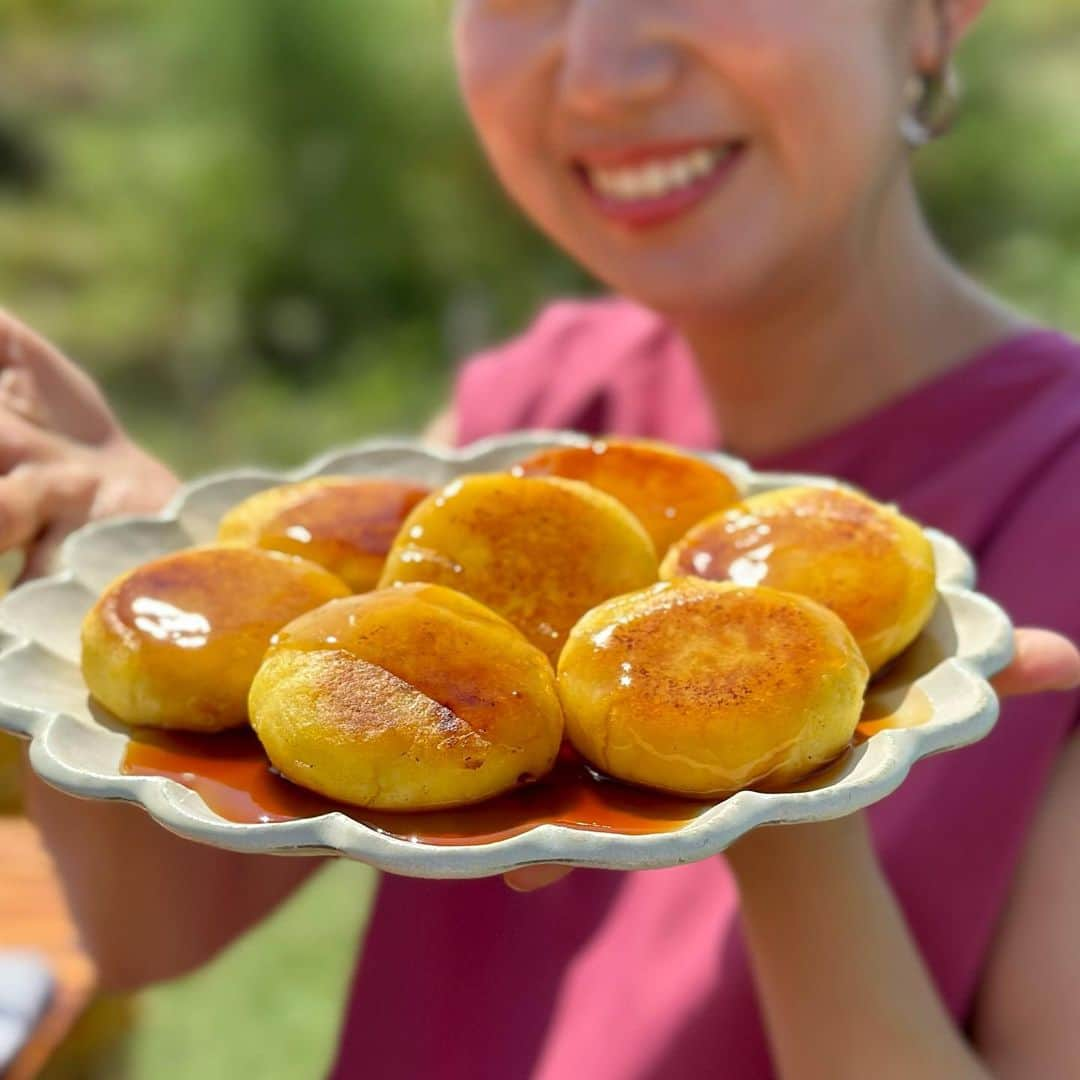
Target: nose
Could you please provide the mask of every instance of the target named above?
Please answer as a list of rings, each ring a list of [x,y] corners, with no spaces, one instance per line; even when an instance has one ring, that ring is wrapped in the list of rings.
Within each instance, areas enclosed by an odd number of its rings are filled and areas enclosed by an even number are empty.
[[[567,106],[583,115],[597,117],[642,107],[662,98],[678,79],[679,58],[675,44],[663,39],[647,13],[655,0],[576,0],[566,20],[560,54],[559,92]]]

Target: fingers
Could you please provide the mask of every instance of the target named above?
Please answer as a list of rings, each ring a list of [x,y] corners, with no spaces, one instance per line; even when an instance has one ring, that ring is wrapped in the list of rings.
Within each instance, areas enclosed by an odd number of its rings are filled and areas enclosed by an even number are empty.
[[[17,584],[43,577],[56,571],[58,567],[59,550],[63,542],[82,522],[77,520],[68,519],[48,526],[27,551],[17,579]]]
[[[0,371],[0,407],[11,413],[39,426],[45,426],[47,422],[33,379],[28,371],[19,367],[8,367]]]
[[[1051,691],[1066,691],[1080,686],[1080,651],[1066,638],[1049,630],[1025,628],[1016,631],[1016,654],[1011,664],[991,681],[996,692],[1002,697]]]
[[[571,873],[572,867],[553,865],[539,865],[512,871],[504,875],[504,880],[507,886],[517,892],[526,893],[550,886],[562,880]]]
[[[4,410],[4,402],[0,398],[0,473],[8,473],[21,464],[47,464],[60,456],[63,447],[62,440],[51,435],[9,411]]]
[[[115,421],[102,395],[90,378],[56,349],[9,313],[0,309],[0,368],[4,369],[4,376],[0,381],[0,401],[7,409],[39,427],[52,430],[76,440],[95,445],[105,440],[115,431]]]
[[[0,479],[0,550],[4,551],[27,546],[48,523],[43,515],[44,494],[41,479],[37,477],[37,469],[24,469]]]
[[[51,464],[22,466],[0,479],[0,551],[30,547],[46,532],[50,533],[50,543],[57,543],[57,534],[69,531],[88,517],[97,486],[92,475],[83,469],[69,465]],[[29,555],[30,563],[38,563],[38,553],[32,550]]]

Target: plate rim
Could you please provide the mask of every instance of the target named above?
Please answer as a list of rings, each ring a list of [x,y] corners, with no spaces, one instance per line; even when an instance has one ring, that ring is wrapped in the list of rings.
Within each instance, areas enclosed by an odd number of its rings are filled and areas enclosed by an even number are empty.
[[[517,835],[482,844],[423,844],[388,835],[336,811],[295,821],[249,824],[229,822],[213,814],[198,794],[169,778],[97,774],[68,764],[51,746],[66,724],[85,725],[74,714],[18,703],[0,684],[0,729],[29,739],[31,767],[44,781],[78,798],[136,803],[168,830],[188,839],[237,852],[299,856],[334,854],[362,861],[378,869],[409,876],[447,879],[487,877],[527,866],[553,862],[600,869],[649,869],[681,865],[717,854],[751,829],[764,826],[836,818],[872,805],[900,787],[917,760],[970,744],[990,734],[999,715],[999,702],[988,681],[1013,655],[1013,628],[1003,608],[975,589],[975,565],[961,544],[940,530],[923,526],[939,557],[937,588],[942,602],[972,606],[986,623],[986,644],[979,654],[947,657],[921,679],[950,680],[970,700],[963,714],[921,727],[879,732],[864,744],[850,772],[865,768],[857,783],[842,780],[809,793],[743,791],[713,805],[692,821],[670,832],[638,835],[542,824]],[[59,572],[18,587],[0,601],[0,665],[33,647],[57,655],[25,632],[25,617],[10,617],[29,600],[75,586],[94,592],[78,575],[79,551],[86,542],[114,530],[119,536],[138,528],[181,528],[184,513],[216,487],[243,482],[275,485],[332,473],[339,463],[369,458],[430,459],[447,470],[518,457],[545,446],[586,445],[597,440],[578,433],[538,429],[485,438],[462,448],[431,446],[415,438],[385,436],[330,449],[294,469],[231,468],[186,482],[159,513],[119,516],[86,525],[68,537],[61,548]],[[852,484],[816,474],[759,472],[740,459],[716,451],[685,450],[728,471],[743,494],[752,486],[784,486],[799,483],[859,490]],[[203,808],[203,817],[192,811],[193,801]]]

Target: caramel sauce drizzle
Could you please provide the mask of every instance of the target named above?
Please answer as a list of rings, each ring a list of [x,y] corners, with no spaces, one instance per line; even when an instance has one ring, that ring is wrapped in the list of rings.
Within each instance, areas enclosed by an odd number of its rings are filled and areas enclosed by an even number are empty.
[[[436,846],[485,844],[522,834],[542,824],[555,824],[570,828],[633,835],[663,834],[680,828],[714,805],[716,801],[699,801],[622,784],[593,771],[566,745],[554,770],[546,777],[486,803],[461,809],[410,814],[371,811],[336,803],[288,782],[274,772],[254,734],[248,730],[206,737],[139,730],[131,732],[122,767],[124,775],[168,777],[199,794],[214,813],[231,822],[250,824],[298,820],[336,811],[392,837]],[[910,681],[936,665],[943,652],[934,642],[921,639],[871,685],[854,742],[837,760],[784,791],[807,792],[833,784],[850,767],[855,747],[881,730],[919,726],[931,719],[931,701]]]

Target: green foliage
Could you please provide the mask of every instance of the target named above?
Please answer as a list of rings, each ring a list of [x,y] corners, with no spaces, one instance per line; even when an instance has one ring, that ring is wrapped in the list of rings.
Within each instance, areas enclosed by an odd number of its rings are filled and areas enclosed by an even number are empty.
[[[0,294],[5,304],[60,341],[101,379],[129,425],[150,445],[187,472],[250,458],[286,464],[369,432],[413,427],[438,405],[456,352],[510,330],[550,292],[581,288],[584,280],[512,213],[472,143],[450,73],[445,9],[324,0],[304,6],[285,0],[190,0],[182,6],[151,0],[58,2],[14,8],[0,49],[1,133],[8,133],[42,174],[33,186],[0,182]]]
[[[0,299],[64,345],[102,379],[125,419],[146,442],[187,472],[250,458],[285,464],[370,432],[414,426],[438,404],[457,353],[513,330],[545,296],[590,287],[583,275],[555,253],[509,208],[472,141],[450,70],[445,3],[265,0],[5,0],[0,37]],[[1079,83],[1080,21],[1073,0],[999,0],[962,54],[968,94],[958,132],[922,155],[921,174],[931,217],[958,258],[1022,307],[1058,325],[1080,330],[1080,204],[1073,193],[1080,171],[1080,133],[1072,119]]]
[[[1080,203],[1075,194],[1080,174],[1080,133],[1073,117],[1080,94],[1080,11],[1071,0],[1016,0],[994,6],[962,54],[961,68],[967,88],[960,124],[944,143],[926,151],[920,174],[931,218],[945,242],[969,268],[1016,303],[1054,325],[1080,331]]]

